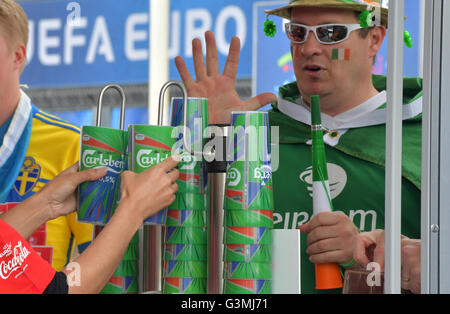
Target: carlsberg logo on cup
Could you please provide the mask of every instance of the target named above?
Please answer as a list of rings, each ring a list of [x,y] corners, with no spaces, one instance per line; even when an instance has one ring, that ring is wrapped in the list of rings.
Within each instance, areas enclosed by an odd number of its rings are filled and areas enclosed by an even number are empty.
[[[143,149],[138,152],[137,157],[137,163],[140,167],[144,168],[148,168],[161,162],[165,160],[169,157],[169,153],[162,154],[158,152],[152,154],[153,150],[147,149]]]
[[[181,163],[180,170],[193,170],[195,167],[197,162],[197,158],[194,156],[190,154],[185,151],[183,151],[181,155]]]
[[[123,161],[121,160],[113,160],[113,156],[111,155],[105,157],[102,153],[98,154],[95,150],[86,150],[83,152],[82,161],[82,165],[86,168],[90,168],[102,166],[108,167],[110,171],[115,171],[119,172],[123,167]]]

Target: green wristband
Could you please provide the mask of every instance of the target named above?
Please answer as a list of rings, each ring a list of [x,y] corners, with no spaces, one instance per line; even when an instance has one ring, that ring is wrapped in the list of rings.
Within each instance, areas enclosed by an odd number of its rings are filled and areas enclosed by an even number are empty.
[[[353,266],[356,262],[354,258],[352,258],[352,260],[346,264],[339,264],[341,267],[346,268]],[[358,233],[361,233],[361,231],[358,227],[357,230],[358,228]]]
[[[345,264],[340,264],[341,267],[346,268],[353,266],[356,262],[353,258],[352,259],[349,263]]]

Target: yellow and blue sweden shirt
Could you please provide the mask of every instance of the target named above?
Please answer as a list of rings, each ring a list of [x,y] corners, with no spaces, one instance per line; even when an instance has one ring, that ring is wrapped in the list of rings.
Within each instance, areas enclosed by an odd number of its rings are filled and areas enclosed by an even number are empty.
[[[0,204],[0,213],[10,209],[39,190],[61,172],[78,161],[80,145],[80,132],[79,128],[71,124],[45,112],[32,105],[32,126],[30,139],[21,170],[14,185],[10,191],[4,204]],[[93,241],[93,225],[77,222],[76,212],[47,222],[42,226],[28,239],[33,248],[59,272],[71,259],[76,244],[80,253]]]

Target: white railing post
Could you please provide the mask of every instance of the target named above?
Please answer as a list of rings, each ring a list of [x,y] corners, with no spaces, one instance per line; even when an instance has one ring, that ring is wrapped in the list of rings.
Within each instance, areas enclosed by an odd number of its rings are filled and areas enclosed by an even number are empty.
[[[389,1],[389,14],[388,23],[389,27],[388,38],[388,61],[387,94],[386,148],[385,221],[386,236],[385,241],[385,292],[389,294],[400,294],[401,290],[401,195],[402,135],[403,75],[403,58],[404,9],[404,0]]]

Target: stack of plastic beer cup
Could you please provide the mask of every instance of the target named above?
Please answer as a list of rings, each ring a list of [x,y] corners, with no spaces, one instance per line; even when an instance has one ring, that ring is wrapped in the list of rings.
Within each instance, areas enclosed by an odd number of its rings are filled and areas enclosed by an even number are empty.
[[[135,125],[129,125],[129,168],[136,173],[140,173],[164,161],[172,155],[172,148],[174,147],[176,140],[173,136],[174,132],[174,128],[169,126]],[[144,225],[163,225],[166,223],[167,211],[167,207],[154,215],[149,217],[144,221]]]
[[[138,286],[139,264],[139,238],[137,232],[133,237],[129,244],[127,248],[121,262],[118,267],[115,271],[113,275],[105,286],[100,293],[103,294],[137,294],[139,291]],[[95,231],[97,235],[102,227],[97,226]]]
[[[201,152],[203,145],[203,131],[208,122],[207,99],[197,98],[189,98],[188,101],[186,121],[188,142],[191,149],[186,150],[183,143],[183,113],[182,98],[173,98],[171,105],[171,125],[175,127],[176,141],[174,152],[181,156],[181,161],[178,165],[179,175],[176,199],[168,208],[163,253],[163,293],[203,294],[207,292],[208,258],[208,238],[207,227],[208,209],[207,186],[207,175]]]
[[[81,132],[81,139],[80,158],[79,165],[81,170],[93,169],[101,167],[107,167],[107,174],[98,180],[85,182],[78,186],[78,221],[98,225],[105,225],[113,215],[119,201],[120,195],[120,175],[125,169],[127,165],[126,159],[127,155],[128,132],[123,130],[125,109],[125,96],[121,87],[115,84],[111,84],[104,87],[100,94],[97,111],[97,122],[96,126],[83,126]],[[102,101],[104,93],[111,87],[119,91],[122,97],[121,116],[121,129],[104,128],[100,126]]]
[[[224,201],[224,249],[223,294],[271,294],[272,265],[271,267],[272,255],[273,203],[272,176],[270,158],[270,151],[268,117],[267,112],[233,112],[231,116],[232,134],[228,143],[227,166]]]
[[[123,171],[128,169],[128,153],[127,149],[128,141],[128,132],[124,130],[125,96],[123,89],[117,84],[109,84],[102,89],[99,98],[97,112],[97,121],[96,126],[83,126],[81,131],[80,170],[91,169],[101,167],[107,167],[107,174],[98,180],[82,183],[78,189],[78,221],[94,224],[94,236],[96,237],[112,216],[120,200],[120,176]],[[138,238],[135,234],[129,245],[120,264],[101,293],[112,293],[116,294],[131,293],[138,293],[138,263],[139,257]],[[100,127],[102,103],[105,92],[111,88],[115,89],[121,94],[121,114],[120,129]]]

